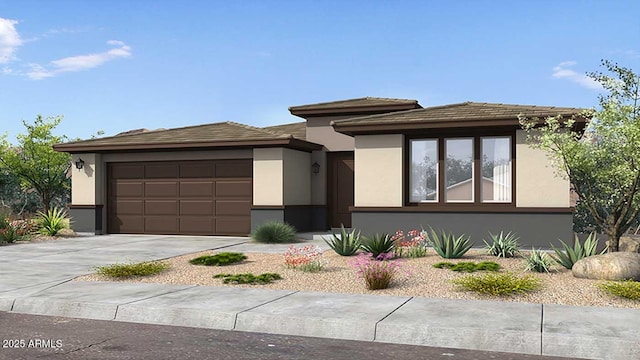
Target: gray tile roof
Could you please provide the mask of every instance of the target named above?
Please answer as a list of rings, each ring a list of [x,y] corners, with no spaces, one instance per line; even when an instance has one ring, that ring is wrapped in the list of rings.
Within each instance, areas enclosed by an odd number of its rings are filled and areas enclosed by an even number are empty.
[[[306,138],[306,122],[302,121],[304,122],[299,122],[287,124],[263,127],[263,129],[279,133],[289,134],[298,139],[305,140]]]
[[[396,105],[415,105],[419,106],[417,100],[407,99],[388,98],[368,97],[361,98],[326,102],[289,107],[289,110],[293,112],[300,110],[314,110],[337,109],[368,107]]]
[[[333,122],[336,127],[347,126],[387,124],[443,122],[467,121],[472,120],[499,120],[503,119],[516,120],[519,114],[523,114],[529,117],[540,117],[560,115],[567,116],[578,114],[584,110],[580,108],[545,106],[523,105],[515,105],[492,103],[465,102],[450,105],[436,106],[419,109],[409,110],[383,114],[360,117],[342,120],[337,120]]]

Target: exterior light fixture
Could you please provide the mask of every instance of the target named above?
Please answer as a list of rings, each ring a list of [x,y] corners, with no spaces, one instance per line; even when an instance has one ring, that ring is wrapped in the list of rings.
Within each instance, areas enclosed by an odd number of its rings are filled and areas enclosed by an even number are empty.
[[[314,162],[311,167],[312,169],[312,173],[314,174],[318,174],[320,170],[320,164],[319,166],[318,162]]]
[[[80,158],[79,157],[77,161],[75,161],[75,165],[76,169],[80,170],[83,169],[84,165],[84,161]]]

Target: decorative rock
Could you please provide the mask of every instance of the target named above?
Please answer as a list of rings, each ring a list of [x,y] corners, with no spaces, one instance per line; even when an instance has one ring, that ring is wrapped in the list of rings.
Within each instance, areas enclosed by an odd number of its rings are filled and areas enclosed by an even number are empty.
[[[75,236],[75,232],[73,230],[64,228],[66,229],[64,229],[59,230],[56,234],[56,236],[60,236],[67,237]]]
[[[572,272],[575,277],[582,278],[605,280],[618,280],[633,279],[640,282],[640,254],[628,252],[616,252],[599,255],[590,256],[577,261],[572,268]]]
[[[619,243],[619,251],[624,252],[628,252],[639,253],[640,251],[640,238],[636,236],[624,236],[620,238]]]

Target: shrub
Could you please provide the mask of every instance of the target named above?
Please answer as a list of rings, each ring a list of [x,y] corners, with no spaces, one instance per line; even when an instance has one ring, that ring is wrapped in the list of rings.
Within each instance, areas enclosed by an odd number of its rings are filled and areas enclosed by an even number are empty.
[[[101,266],[95,268],[98,274],[113,278],[127,278],[139,276],[145,276],[154,275],[166,270],[171,266],[168,263],[156,261],[149,261],[151,262],[146,262],[123,264],[113,264]]]
[[[526,264],[527,262],[526,270],[538,272],[549,272],[552,264],[550,259],[547,254],[539,250],[532,248],[531,253],[526,258]]]
[[[282,279],[281,275],[274,273],[264,273],[259,275],[255,275],[251,273],[243,273],[241,274],[219,274],[212,276],[215,278],[221,278],[224,284],[267,284],[273,281]]]
[[[584,245],[581,243],[576,233],[574,236],[574,247],[573,249],[566,244],[561,240],[560,241],[564,251],[557,248],[552,245],[552,248],[556,255],[557,256],[551,255],[552,259],[560,265],[570,270],[577,261],[585,257],[596,255],[598,242],[596,233],[592,232],[584,241]],[[604,250],[600,253],[600,254],[604,253]]]
[[[600,289],[612,295],[625,298],[632,300],[640,300],[640,282],[635,281],[631,280],[627,280],[623,281],[608,281],[601,283],[597,285]]]
[[[489,232],[490,238],[490,244],[485,240],[483,240],[486,246],[486,250],[487,250],[489,254],[499,257],[507,258],[516,256],[519,252],[519,246],[520,246],[518,242],[519,238],[513,233],[509,232],[505,234],[501,231],[497,236]]]
[[[388,254],[393,252],[395,245],[393,240],[388,234],[385,233],[381,234],[376,234],[369,237],[365,237],[362,242],[362,246],[363,250],[371,254],[371,257],[378,258],[382,254]]]
[[[478,271],[500,271],[500,265],[494,262],[482,262],[478,263],[472,262],[460,262],[455,264],[450,262],[440,262],[433,265],[434,268],[446,268],[454,271],[461,272],[466,272],[470,273]]]
[[[14,243],[15,241],[22,240],[33,233],[35,226],[30,220],[15,220],[11,221],[10,218],[0,229],[0,243]]]
[[[428,240],[426,232],[417,230],[411,230],[406,235],[400,230],[399,230],[391,237],[395,245],[394,252],[397,257],[414,258],[423,257],[427,255],[428,244]]]
[[[6,229],[10,224],[10,217],[9,215],[2,212],[0,212],[0,229]]]
[[[68,226],[67,215],[63,210],[54,208],[55,209],[49,209],[46,213],[38,212],[38,220],[40,224],[40,232],[46,235],[52,236],[56,235],[58,231]]]
[[[326,264],[326,262],[322,257],[322,251],[316,245],[309,245],[298,248],[292,245],[291,245],[284,254],[285,265],[289,268],[299,269],[306,272],[317,272],[322,270]]]
[[[518,276],[512,273],[507,272],[505,273],[488,273],[480,275],[467,275],[457,279],[452,280],[453,283],[466,290],[488,295],[499,296],[530,292],[537,290],[540,285],[540,280],[536,277],[532,275]]]
[[[351,256],[355,254],[361,247],[360,235],[360,231],[353,229],[350,233],[345,230],[344,226],[342,226],[340,236],[338,236],[334,233],[332,233],[332,237],[329,241],[325,238],[322,238],[328,246],[338,254],[342,256]]]
[[[206,255],[195,258],[190,260],[190,263],[195,265],[216,266],[222,266],[231,264],[243,261],[248,258],[244,254],[235,252],[223,252],[218,254],[210,255]]]
[[[439,235],[433,228],[430,229],[432,245],[434,249],[441,257],[449,259],[460,258],[471,248],[473,244],[470,240],[470,236],[466,238],[464,234],[456,238],[452,233],[447,233],[442,229]]]
[[[348,263],[356,270],[357,276],[363,279],[366,285],[369,290],[386,289],[398,274],[401,266],[398,260],[388,260],[388,254],[382,254],[377,260],[372,258],[366,254],[360,254]]]
[[[0,243],[13,243],[16,241],[20,240],[22,237],[18,232],[16,228],[10,225],[0,229]]]
[[[251,236],[256,241],[264,243],[290,243],[296,241],[296,231],[294,227],[286,223],[274,221],[269,221],[257,227]]]

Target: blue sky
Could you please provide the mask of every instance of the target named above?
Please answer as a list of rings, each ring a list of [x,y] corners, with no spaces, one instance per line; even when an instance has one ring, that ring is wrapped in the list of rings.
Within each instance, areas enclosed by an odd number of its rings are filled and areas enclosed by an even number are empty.
[[[259,126],[300,121],[288,113],[288,106],[368,96],[417,99],[423,107],[467,101],[586,107],[596,106],[599,90],[583,73],[599,69],[600,59],[611,59],[640,73],[640,2],[635,0],[599,1],[381,1],[320,1],[245,1],[147,1],[125,0],[57,1],[0,0],[0,133],[8,133],[11,140],[23,130],[21,119],[32,121],[37,114],[65,116],[57,132],[85,139],[101,129],[108,135],[136,128],[170,128],[229,120]]]

